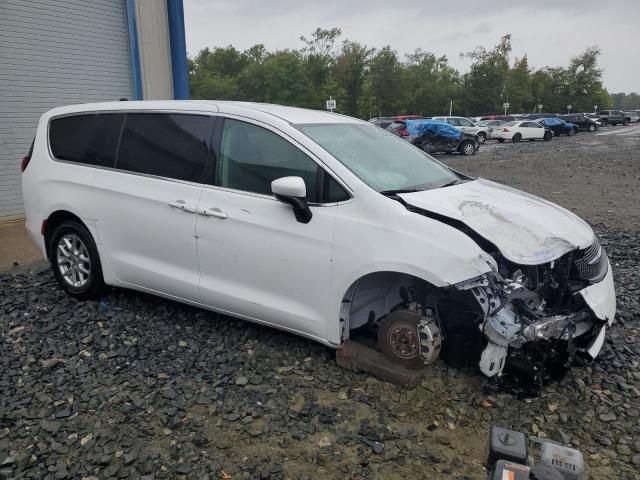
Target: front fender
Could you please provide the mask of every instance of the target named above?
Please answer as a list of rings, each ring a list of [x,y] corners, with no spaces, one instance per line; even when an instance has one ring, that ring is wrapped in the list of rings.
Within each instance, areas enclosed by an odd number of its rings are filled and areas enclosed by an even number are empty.
[[[381,202],[374,198],[369,201],[353,202],[340,206],[336,216],[334,250],[332,257],[330,292],[330,303],[327,337],[329,341],[338,344],[340,340],[339,323],[341,302],[349,287],[360,278],[368,274],[378,272],[390,272],[407,274],[421,279],[437,287],[443,287],[465,281],[491,271],[486,259],[488,255],[469,237],[455,228],[433,219],[409,211],[399,202],[383,197]]]

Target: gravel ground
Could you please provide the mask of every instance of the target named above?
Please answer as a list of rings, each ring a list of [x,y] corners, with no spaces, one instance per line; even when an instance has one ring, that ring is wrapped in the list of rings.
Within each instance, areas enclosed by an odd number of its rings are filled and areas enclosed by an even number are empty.
[[[540,398],[523,400],[508,394],[483,394],[480,374],[439,365],[429,369],[421,386],[410,391],[337,368],[332,351],[307,340],[138,293],[116,290],[99,302],[78,303],[61,292],[48,270],[0,273],[0,478],[157,478],[282,478],[301,479],[324,478],[487,478],[482,466],[488,426],[495,423],[570,443],[583,451],[590,478],[640,479],[640,293],[639,166],[636,154],[640,139],[582,134],[545,143],[484,146],[474,158],[439,157],[462,171],[500,181],[555,200],[591,221],[606,245],[615,272],[619,314],[599,358],[592,365],[571,370],[563,380],[546,386]]]

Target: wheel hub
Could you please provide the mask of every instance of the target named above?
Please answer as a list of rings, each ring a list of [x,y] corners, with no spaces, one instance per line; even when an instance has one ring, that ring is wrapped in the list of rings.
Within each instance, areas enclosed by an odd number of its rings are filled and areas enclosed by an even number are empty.
[[[419,341],[416,327],[412,328],[406,325],[400,325],[390,329],[388,333],[388,342],[394,354],[403,359],[411,359],[416,357],[419,353]]]
[[[77,288],[85,286],[89,280],[91,269],[91,265],[87,248],[81,239],[76,234],[67,234],[60,239],[57,246],[57,260],[58,268],[65,282],[71,286]]]

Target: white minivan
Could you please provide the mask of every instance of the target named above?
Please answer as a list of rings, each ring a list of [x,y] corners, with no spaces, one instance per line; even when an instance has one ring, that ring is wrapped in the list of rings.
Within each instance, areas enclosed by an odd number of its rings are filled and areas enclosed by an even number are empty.
[[[597,236],[586,223],[562,207],[514,189],[454,171],[405,141],[365,121],[331,113],[274,105],[216,101],[150,101],[91,104],[56,108],[42,115],[31,151],[23,161],[23,190],[29,233],[50,262],[60,286],[77,299],[91,299],[103,294],[106,285],[138,290],[296,333],[337,349],[360,332],[370,332],[382,352],[400,365],[417,366],[441,358],[453,364],[476,364],[487,377],[498,377],[506,366],[542,372],[551,361],[568,363],[576,357],[595,358],[616,312],[611,266]]]

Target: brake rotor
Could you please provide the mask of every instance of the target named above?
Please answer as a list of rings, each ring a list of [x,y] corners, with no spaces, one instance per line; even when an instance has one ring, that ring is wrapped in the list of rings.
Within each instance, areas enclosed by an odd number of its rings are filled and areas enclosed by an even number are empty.
[[[415,312],[407,310],[398,310],[391,313],[381,320],[378,335],[378,345],[381,351],[393,362],[409,368],[417,368],[421,366],[420,349],[420,337],[418,333],[418,317]]]

